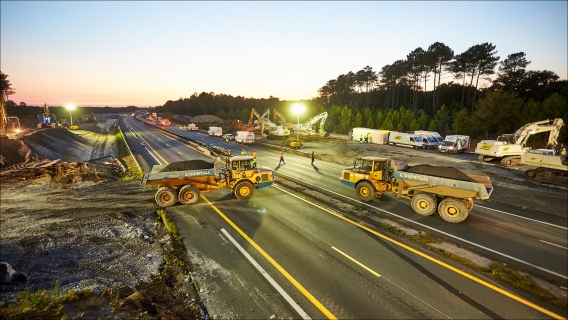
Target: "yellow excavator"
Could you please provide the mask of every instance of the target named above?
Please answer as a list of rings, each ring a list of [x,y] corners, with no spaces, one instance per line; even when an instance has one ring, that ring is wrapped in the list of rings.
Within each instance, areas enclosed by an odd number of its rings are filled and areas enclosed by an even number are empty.
[[[279,112],[275,109],[273,109],[274,117],[274,123],[276,123],[280,122],[280,126],[285,126],[288,130],[292,129],[293,125],[292,123],[287,123],[285,117]],[[280,121],[277,120],[280,119]]]
[[[0,94],[0,139],[15,139],[17,134],[20,133],[20,127],[19,118],[14,116],[11,117],[7,116],[5,105],[4,97]]]

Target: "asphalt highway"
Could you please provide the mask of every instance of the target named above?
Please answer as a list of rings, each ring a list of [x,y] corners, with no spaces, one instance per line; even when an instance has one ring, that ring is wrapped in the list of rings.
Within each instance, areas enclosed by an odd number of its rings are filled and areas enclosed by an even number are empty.
[[[173,218],[195,265],[208,276],[202,280],[210,286],[203,291],[209,311],[220,317],[249,318],[372,318],[531,318],[566,317],[566,311],[542,302],[523,292],[486,278],[446,258],[424,250],[408,241],[344,216],[333,209],[314,202],[277,184],[271,187],[257,190],[249,201],[238,201],[225,189],[203,194],[201,202],[192,206],[177,205],[167,209]],[[566,228],[510,216],[490,209],[476,207],[466,223],[450,224],[434,217],[422,217],[415,214],[407,202],[389,198],[361,205],[393,216],[474,247],[483,248],[491,254],[524,265],[561,278],[566,275],[566,249],[550,245],[540,240],[566,247]],[[243,149],[249,152],[258,151],[258,165],[272,167],[280,174],[308,183],[355,202],[355,192],[337,182],[341,167],[317,161],[313,168],[309,159],[286,153],[286,165],[278,166],[278,151],[255,146],[243,146],[195,132],[184,132],[194,139],[225,148],[230,147],[233,155]],[[152,165],[190,159],[212,160],[192,149],[185,143],[152,130],[127,116],[119,123],[130,148],[145,171],[149,171]],[[541,252],[540,259],[532,257],[525,251]]]

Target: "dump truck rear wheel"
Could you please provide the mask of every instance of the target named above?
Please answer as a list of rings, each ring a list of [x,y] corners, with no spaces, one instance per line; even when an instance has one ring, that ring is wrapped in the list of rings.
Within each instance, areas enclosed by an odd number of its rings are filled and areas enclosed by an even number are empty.
[[[239,183],[236,187],[234,191],[235,196],[239,199],[242,200],[246,200],[253,196],[254,189],[253,184],[247,181],[243,182]]]
[[[418,214],[423,216],[427,216],[432,215],[436,211],[437,205],[437,200],[436,198],[424,193],[420,193],[412,198],[411,205],[414,211]]]
[[[375,191],[373,186],[368,182],[363,182],[359,183],[356,188],[357,194],[361,201],[371,201],[375,196]]]
[[[458,223],[464,221],[467,217],[469,212],[467,208],[465,203],[460,200],[462,199],[451,198],[447,198],[442,200],[438,207],[438,211],[440,215],[445,221],[453,223]]]
[[[156,192],[155,199],[156,202],[160,207],[164,208],[172,206],[177,202],[177,193],[174,188],[170,187],[162,187]]]
[[[187,205],[194,204],[198,202],[199,200],[199,195],[200,193],[198,188],[193,185],[188,184],[182,187],[179,192],[179,200],[182,204]]]

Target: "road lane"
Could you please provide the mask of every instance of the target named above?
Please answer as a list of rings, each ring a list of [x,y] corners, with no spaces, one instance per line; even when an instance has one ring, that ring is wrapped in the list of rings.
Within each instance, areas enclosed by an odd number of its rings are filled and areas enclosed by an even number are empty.
[[[459,224],[451,224],[444,221],[438,216],[423,217],[414,213],[406,199],[398,199],[393,195],[389,195],[380,199],[362,205],[407,221],[412,223],[421,230],[432,230],[443,236],[450,235],[452,240],[473,250],[483,250],[485,255],[491,258],[504,261],[520,268],[526,268],[543,277],[565,282],[568,278],[568,251],[551,251],[548,245],[539,241],[533,241],[529,239],[541,239],[561,245],[567,241],[568,230],[549,225],[541,226],[537,221],[529,221],[500,213],[494,210],[487,209],[492,200],[475,202],[482,207],[475,207],[466,221]],[[342,185],[338,181],[342,166],[315,160],[315,166],[310,166],[310,159],[289,153],[285,153],[286,165],[278,166],[279,154],[277,150],[263,148],[261,145],[251,146],[244,145],[246,151],[257,150],[259,165],[266,165],[275,169],[278,173],[311,185],[317,188],[323,188],[339,196],[339,199],[356,199],[355,191]],[[175,129],[181,134],[190,135],[194,139],[202,139],[208,143],[223,146],[232,144],[218,138],[195,132],[191,132]]]

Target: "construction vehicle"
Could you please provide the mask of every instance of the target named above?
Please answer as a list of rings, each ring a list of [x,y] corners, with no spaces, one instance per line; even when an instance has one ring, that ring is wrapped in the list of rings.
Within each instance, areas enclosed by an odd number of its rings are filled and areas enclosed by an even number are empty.
[[[265,130],[272,130],[270,129],[277,126],[269,120],[269,109],[261,115],[252,107],[248,125],[246,131],[260,130],[262,136],[266,136]],[[252,120],[256,115],[257,120]],[[244,131],[244,128],[240,129]]]
[[[564,123],[562,119],[556,118],[557,119],[543,120],[527,124],[519,129],[513,134],[504,134],[498,137],[497,140],[483,140],[478,143],[475,152],[478,156],[478,160],[482,162],[487,162],[496,159],[501,159],[501,164],[507,166],[511,166],[520,164],[520,160],[523,153],[530,149],[526,145],[530,136],[537,133],[550,132],[547,145],[547,148],[554,148],[557,143],[557,139],[560,130]]]
[[[315,125],[319,125],[317,133],[318,132],[320,136],[324,136],[325,134],[324,125],[328,115],[327,111],[322,113],[310,119],[306,122],[302,124],[296,125],[293,126],[293,130],[299,132],[308,134],[309,135],[314,134],[317,132],[311,127]]]
[[[269,135],[268,138],[288,138],[290,135],[290,130],[285,126],[272,126],[269,131]]]
[[[195,204],[199,199],[200,193],[214,191],[226,186],[237,199],[246,200],[253,196],[254,190],[272,185],[275,179],[274,171],[267,167],[256,167],[252,156],[235,156],[226,159],[225,166],[217,171],[219,159],[214,163],[198,160],[183,161],[168,164],[175,167],[178,165],[190,167],[194,161],[198,161],[205,165],[200,169],[177,171],[163,171],[167,165],[154,165],[150,173],[143,174],[142,184],[160,186],[155,195],[155,201],[161,207],[169,207],[175,204],[178,200],[184,205]]]
[[[543,149],[537,149],[535,150],[527,150],[521,157],[520,163],[523,164],[537,166],[537,168],[526,170],[524,174],[525,178],[533,180],[537,180],[545,182],[568,185],[568,161],[565,156],[558,154],[553,150]]]
[[[55,116],[50,114],[49,110],[46,104],[44,104],[44,114],[39,116],[39,119],[38,128],[49,128],[49,127],[53,128],[57,127],[57,123],[56,118]]]
[[[492,185],[489,177],[466,174],[454,168],[436,167],[425,165],[410,167],[403,161],[394,161],[389,158],[375,157],[363,157],[355,160],[353,166],[342,170],[340,178],[340,182],[356,190],[358,198],[363,201],[370,201],[388,192],[396,193],[398,198],[403,197],[411,199],[411,208],[420,215],[425,216],[432,215],[437,209],[441,217],[448,222],[455,223],[464,221],[474,206],[473,198],[482,199],[488,199],[493,191]]]
[[[251,144],[255,142],[255,139],[254,132],[242,131],[238,131],[237,130],[235,139],[237,143],[246,144]]]
[[[302,147],[303,147],[303,145],[300,141],[296,140],[294,140],[290,142],[290,146],[292,149],[296,149],[296,150]]]
[[[14,116],[7,116],[4,100],[2,95],[0,95],[0,139],[15,139],[20,132],[21,131],[20,126],[19,118]]]
[[[274,119],[274,123],[276,123],[280,122],[280,126],[284,126],[289,130],[293,128],[293,124],[291,123],[287,123],[285,117],[279,112],[275,109],[273,109]],[[281,120],[279,121],[278,122],[278,117]]]
[[[208,132],[209,136],[216,136],[221,137],[223,133],[222,132],[222,127],[209,127]]]

